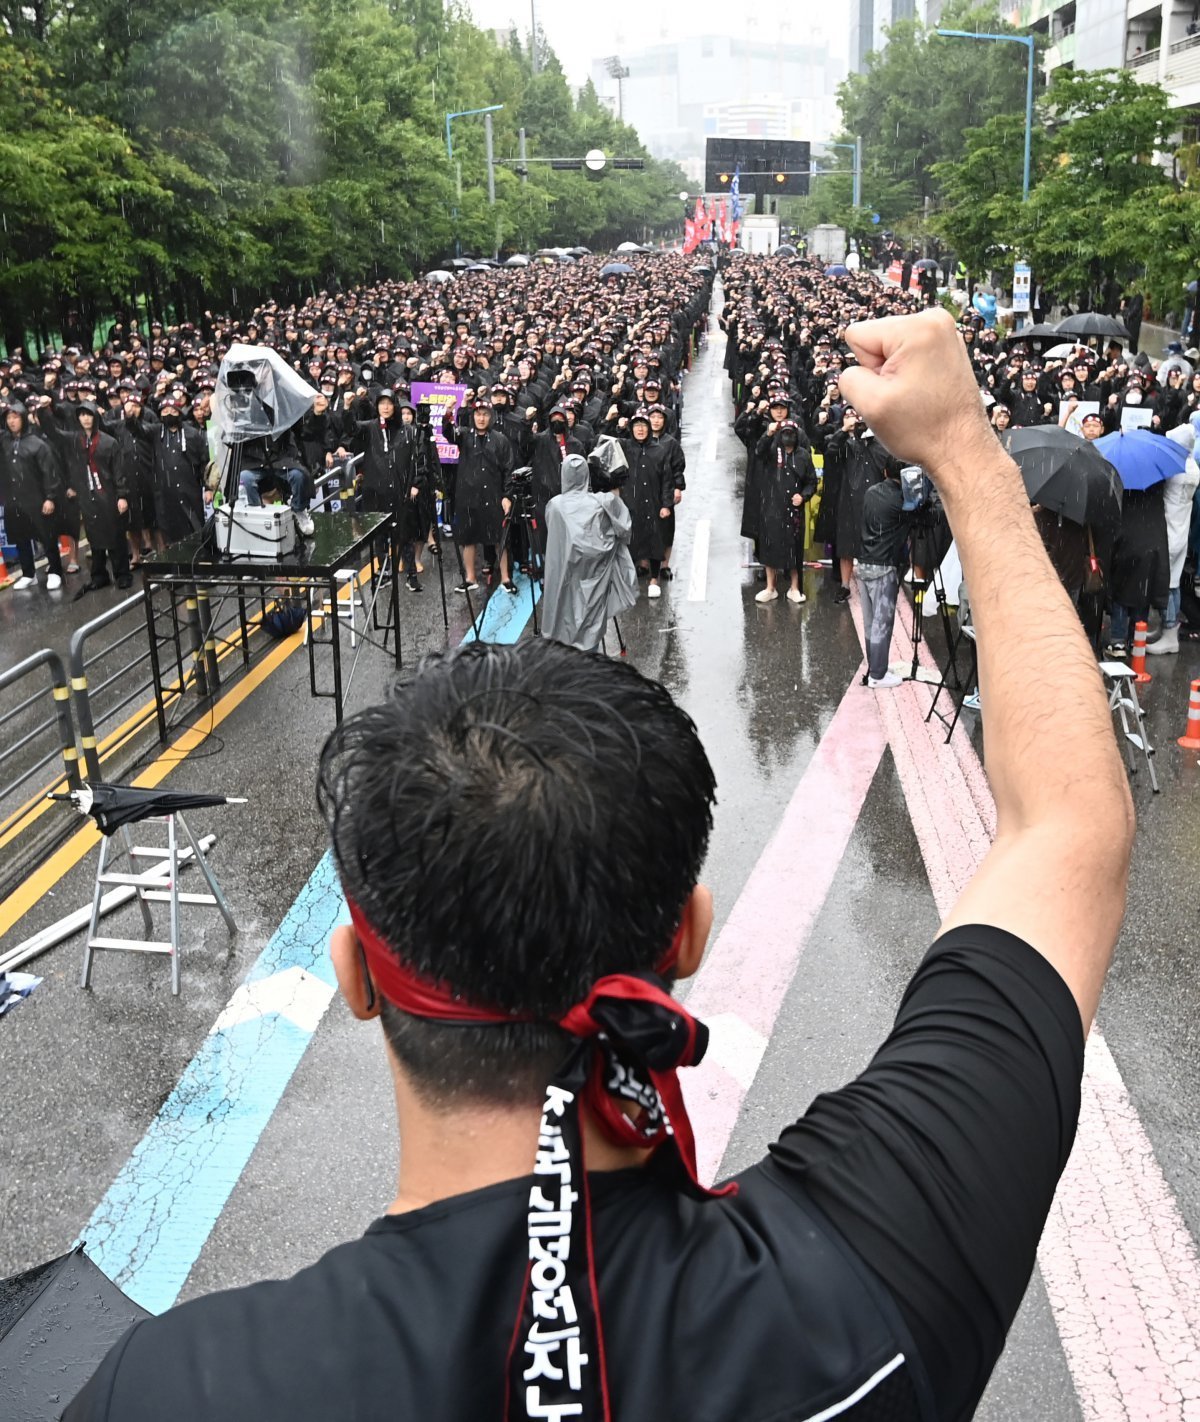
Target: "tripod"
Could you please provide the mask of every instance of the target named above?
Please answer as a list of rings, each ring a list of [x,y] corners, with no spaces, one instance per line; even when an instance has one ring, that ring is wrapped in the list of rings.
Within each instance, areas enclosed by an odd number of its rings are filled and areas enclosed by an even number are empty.
[[[920,673],[919,661],[920,647],[923,640],[924,601],[930,587],[933,587],[947,647],[954,647],[954,634],[940,565],[933,544],[933,525],[922,519],[914,528],[912,542],[912,561],[914,569],[913,590],[913,605],[914,619],[912,635],[913,649],[911,668],[906,675],[907,680],[926,680]],[[931,568],[928,577],[919,580],[915,574],[916,568]],[[955,689],[959,689],[958,668],[951,663]]]
[[[513,526],[524,527],[533,635],[540,636],[537,611],[537,583],[543,579],[545,558],[544,533],[539,520],[530,478],[513,479],[510,511],[505,517],[500,542],[497,548],[497,565],[502,568],[505,553],[510,551]]]

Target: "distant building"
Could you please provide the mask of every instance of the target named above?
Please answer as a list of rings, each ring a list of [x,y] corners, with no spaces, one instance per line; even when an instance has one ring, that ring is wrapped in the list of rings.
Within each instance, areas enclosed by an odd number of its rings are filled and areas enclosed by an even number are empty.
[[[887,29],[901,20],[919,18],[926,24],[936,24],[941,12],[942,0],[922,0],[919,6],[916,0],[850,0],[851,27],[850,32],[849,64],[851,72],[863,72],[866,68],[866,58],[871,51],[880,52],[887,46]]]
[[[1027,0],[1004,11],[1004,18],[1016,27],[1046,36],[1050,42],[1042,59],[1047,79],[1059,68],[1072,67],[1082,70],[1126,67],[1141,81],[1160,83],[1171,96],[1172,106],[1180,111],[1186,127],[1194,127],[1200,118],[1200,8],[1195,0]]]
[[[819,141],[832,137],[838,126],[837,87],[845,74],[845,63],[819,29],[809,26],[789,28],[762,35],[750,11],[741,36],[698,36],[654,45],[636,51],[622,50],[619,59],[628,73],[621,81],[623,113],[655,157],[702,161],[705,136],[768,136]],[[598,95],[616,97],[618,83],[604,58],[595,59],[590,73]]]

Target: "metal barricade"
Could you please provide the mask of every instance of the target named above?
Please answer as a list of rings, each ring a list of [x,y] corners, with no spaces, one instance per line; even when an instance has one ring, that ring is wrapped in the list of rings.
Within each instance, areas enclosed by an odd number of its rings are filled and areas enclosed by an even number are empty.
[[[0,753],[0,776],[5,782],[0,788],[0,806],[55,760],[61,758],[65,782],[70,789],[79,788],[80,781],[75,731],[70,705],[70,694],[61,658],[49,649],[42,649],[0,675],[0,693],[45,667],[49,672],[49,684],[34,691],[0,713],[0,731],[17,721],[15,738],[6,733]],[[51,713],[26,725],[24,721],[37,716],[41,708],[37,705],[48,696],[52,704]],[[21,810],[0,826],[0,833],[8,833],[25,812]],[[48,738],[52,732],[54,745],[42,755],[37,755],[38,741]],[[29,753],[37,758],[14,774],[10,767],[21,766]]]

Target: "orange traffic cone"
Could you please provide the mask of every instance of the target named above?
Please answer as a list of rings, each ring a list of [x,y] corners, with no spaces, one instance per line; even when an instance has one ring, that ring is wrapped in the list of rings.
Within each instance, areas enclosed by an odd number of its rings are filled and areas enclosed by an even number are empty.
[[[6,586],[14,580],[9,576],[2,548],[0,548],[0,587]]]
[[[1200,679],[1191,682],[1190,691],[1187,723],[1184,736],[1179,738],[1177,742],[1180,746],[1189,749],[1200,749]]]
[[[1135,674],[1135,683],[1140,684],[1146,684],[1152,681],[1152,676],[1146,670],[1146,645],[1148,628],[1146,623],[1140,621],[1135,624],[1133,648],[1131,658],[1131,667]]]

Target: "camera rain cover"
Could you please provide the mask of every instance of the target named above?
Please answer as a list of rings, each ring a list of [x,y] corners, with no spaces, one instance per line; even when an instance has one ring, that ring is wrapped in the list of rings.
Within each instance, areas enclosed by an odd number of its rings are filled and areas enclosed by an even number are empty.
[[[597,441],[595,448],[588,457],[588,463],[591,468],[611,479],[614,475],[628,470],[627,460],[619,441],[611,436],[601,436]]]
[[[239,343],[231,346],[221,363],[212,402],[214,424],[221,445],[239,444],[250,439],[280,435],[297,423],[310,409],[318,393],[273,348]]]

